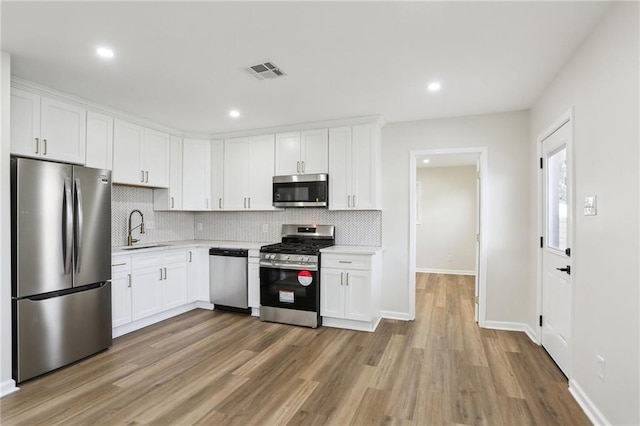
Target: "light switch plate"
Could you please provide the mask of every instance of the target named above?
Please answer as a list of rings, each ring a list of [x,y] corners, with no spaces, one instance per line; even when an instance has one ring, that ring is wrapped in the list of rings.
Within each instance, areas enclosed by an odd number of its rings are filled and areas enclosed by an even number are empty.
[[[597,215],[597,196],[586,196],[584,202],[584,215],[587,216],[592,216]]]

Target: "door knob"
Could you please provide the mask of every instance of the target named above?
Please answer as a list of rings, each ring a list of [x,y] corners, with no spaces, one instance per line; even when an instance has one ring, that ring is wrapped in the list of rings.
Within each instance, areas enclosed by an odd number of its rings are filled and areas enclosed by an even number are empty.
[[[571,274],[571,269],[570,265],[568,265],[564,268],[555,268],[560,271],[565,272],[569,275]]]

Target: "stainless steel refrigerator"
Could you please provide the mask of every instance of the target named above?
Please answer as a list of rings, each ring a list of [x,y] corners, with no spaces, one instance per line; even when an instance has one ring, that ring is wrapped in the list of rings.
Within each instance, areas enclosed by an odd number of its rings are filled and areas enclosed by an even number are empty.
[[[111,324],[111,194],[111,171],[65,164],[13,157],[10,161],[11,172],[13,364],[13,378],[19,383],[86,357],[112,345]]]

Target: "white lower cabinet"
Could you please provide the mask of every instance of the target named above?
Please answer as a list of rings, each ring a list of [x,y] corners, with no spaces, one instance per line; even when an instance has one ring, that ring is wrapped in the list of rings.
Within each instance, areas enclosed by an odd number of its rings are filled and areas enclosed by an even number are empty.
[[[188,287],[187,294],[189,303],[198,301],[209,302],[209,249],[205,247],[193,248],[187,250],[187,279]]]
[[[358,254],[346,253],[332,254],[322,253],[321,284],[321,315],[323,319],[323,325],[367,331],[374,331],[380,321],[379,300],[380,278],[380,256],[378,252],[371,254]]]
[[[132,256],[132,320],[135,321],[160,312],[162,308],[160,281],[162,277],[161,261],[163,256],[157,252],[152,254],[142,254]]]
[[[259,250],[249,250],[248,265],[248,306],[251,308],[253,316],[259,316],[260,300],[260,279]]]
[[[114,328],[132,322],[131,295],[131,256],[114,256],[112,263],[112,278],[111,282],[112,294],[112,325]]]
[[[185,250],[174,250],[163,253],[162,260],[162,268],[163,272],[161,280],[161,306],[162,310],[168,310],[186,304],[188,301],[187,263],[186,262],[187,258]]]
[[[199,300],[208,300],[208,248],[193,248],[191,249],[176,249],[128,254],[115,254],[112,259],[112,326],[116,337],[184,312],[195,307],[189,303]],[[191,291],[194,287],[198,291]]]

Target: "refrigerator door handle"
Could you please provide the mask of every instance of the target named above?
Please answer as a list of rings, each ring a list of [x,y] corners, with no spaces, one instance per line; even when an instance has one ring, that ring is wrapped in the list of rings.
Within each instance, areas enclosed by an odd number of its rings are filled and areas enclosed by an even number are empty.
[[[64,178],[64,209],[63,232],[63,248],[64,270],[65,275],[71,274],[72,270],[72,258],[73,236],[73,204],[71,184],[71,178]]]
[[[76,209],[76,214],[77,218],[76,223],[76,242],[75,246],[76,250],[76,263],[75,268],[78,273],[81,269],[82,254],[83,234],[83,224],[84,220],[83,215],[82,190],[81,186],[80,179],[76,178],[75,181]]]

